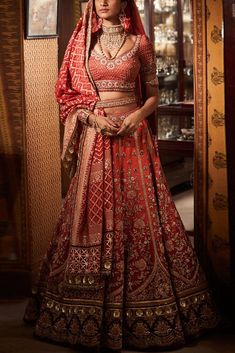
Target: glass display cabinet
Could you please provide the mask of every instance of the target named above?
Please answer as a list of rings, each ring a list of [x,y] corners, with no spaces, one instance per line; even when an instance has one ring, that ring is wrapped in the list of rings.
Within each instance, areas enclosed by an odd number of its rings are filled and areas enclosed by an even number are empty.
[[[156,119],[158,143],[163,165],[177,159],[182,162],[185,159],[191,158],[191,170],[193,168],[194,131],[193,76],[193,25],[192,0],[136,0],[146,32],[152,41],[156,52],[157,74],[159,81],[160,104],[156,112]]]
[[[193,25],[192,0],[136,0],[137,5],[147,34],[152,41],[156,52],[157,74],[159,80],[160,104],[156,112],[156,127],[159,149],[163,166],[167,165],[167,169],[170,163],[178,160],[182,163],[186,160],[191,160],[191,173],[193,169],[194,129],[193,78]],[[83,6],[86,0],[80,0]]]
[[[168,104],[193,100],[193,48],[192,7],[191,0],[136,0],[146,31],[153,42],[156,53],[157,65],[157,73],[160,83],[160,104]]]
[[[193,153],[194,119],[193,92],[193,25],[192,0],[136,0],[137,5],[147,34],[153,42],[156,54],[157,68],[157,75],[159,80],[160,98],[160,104],[156,112],[157,120],[156,126],[160,151],[171,149],[173,154],[179,152],[182,154],[184,150],[188,153]],[[80,0],[81,4],[81,11],[82,13],[87,0]]]

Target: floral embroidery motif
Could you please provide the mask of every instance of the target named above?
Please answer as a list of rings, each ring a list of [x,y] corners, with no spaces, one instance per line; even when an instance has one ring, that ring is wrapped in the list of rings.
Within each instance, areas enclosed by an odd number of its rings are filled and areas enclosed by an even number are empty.
[[[218,111],[219,110],[214,109],[214,112],[212,116],[212,122],[215,127],[224,126],[225,122],[225,114]]]
[[[136,85],[136,80],[140,72],[143,82],[155,82],[154,78],[149,80],[148,75],[156,74],[156,60],[152,44],[146,36],[138,34],[132,49],[112,60],[102,56],[93,49],[91,52],[89,60],[89,67],[91,75],[98,91],[111,91],[134,92]]]
[[[228,205],[228,201],[227,196],[222,194],[216,193],[215,194],[213,198],[213,205],[214,209],[218,211],[225,210],[227,209]]]
[[[211,40],[216,44],[221,41],[222,41],[222,31],[218,26],[214,25],[214,27],[212,31],[211,32]]]
[[[211,80],[214,85],[218,85],[223,83],[224,81],[224,73],[220,71],[215,67],[213,67],[213,71],[211,75]]]
[[[156,142],[151,136],[147,127],[147,121],[142,121],[135,135],[110,140],[112,153],[111,159],[114,187],[114,235],[110,234],[110,243],[106,242],[108,247],[105,252],[107,256],[100,265],[109,268],[108,276],[104,272],[100,277],[94,273],[99,263],[96,259],[96,254],[85,248],[84,255],[75,248],[70,248],[70,238],[67,233],[73,208],[76,178],[74,177],[61,214],[58,227],[43,265],[38,289],[40,293],[44,293],[40,314],[36,310],[36,304],[30,304],[26,312],[26,319],[37,317],[36,335],[61,342],[67,342],[78,345],[100,346],[112,349],[121,349],[123,345],[142,348],[161,347],[184,343],[185,337],[197,335],[201,330],[214,327],[217,321],[217,316],[213,301],[207,287],[206,280],[190,242],[185,232],[167,188],[157,152]],[[52,259],[54,272],[50,272]],[[112,251],[112,264],[110,260],[110,251]],[[101,135],[102,141],[107,138]],[[125,117],[120,114],[120,120]],[[47,289],[43,287],[47,282]],[[128,281],[124,280],[127,275]]]
[[[227,163],[226,154],[222,152],[215,151],[215,154],[213,158],[213,163],[214,167],[218,169],[225,168],[227,167]]]
[[[135,82],[129,82],[113,80],[98,80],[94,83],[96,83],[96,86],[99,91],[99,92],[104,91],[124,91],[126,92],[131,91],[131,92],[135,90]]]

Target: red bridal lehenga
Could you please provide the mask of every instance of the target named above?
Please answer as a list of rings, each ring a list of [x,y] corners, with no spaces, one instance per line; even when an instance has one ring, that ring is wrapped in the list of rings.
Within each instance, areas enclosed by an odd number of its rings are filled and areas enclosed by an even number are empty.
[[[113,60],[104,59],[92,49],[89,60],[82,60],[87,56],[91,35],[97,29],[91,0],[83,17],[79,23],[70,41],[60,73],[56,93],[62,108],[62,117],[65,121],[64,156],[67,162],[71,161],[73,155],[77,155],[76,170],[62,208],[58,222],[47,253],[43,262],[36,290],[26,309],[25,320],[36,322],[35,333],[38,337],[59,343],[77,346],[118,350],[128,347],[143,349],[151,348],[160,349],[178,346],[207,330],[216,326],[218,318],[205,277],[174,205],[161,168],[157,145],[145,119],[133,135],[118,137],[108,137],[96,132],[92,127],[81,125],[73,111],[74,107],[97,109],[99,114],[105,114],[94,86],[106,90],[115,88],[130,91],[137,88],[140,67],[145,68],[142,72],[154,70],[154,54],[150,43],[143,33],[137,11],[133,1],[129,1],[129,7],[137,27],[132,31],[138,35],[132,49]],[[121,124],[128,114],[118,113],[118,109],[110,118]]]

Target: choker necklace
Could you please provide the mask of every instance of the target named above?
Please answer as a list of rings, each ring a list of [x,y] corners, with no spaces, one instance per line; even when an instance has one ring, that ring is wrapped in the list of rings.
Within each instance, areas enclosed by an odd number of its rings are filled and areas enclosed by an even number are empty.
[[[109,59],[114,59],[117,55],[124,43],[126,39],[126,33],[122,25],[116,25],[108,27],[103,25],[102,26],[102,33],[98,35],[98,43],[101,51],[103,55]],[[111,52],[112,51],[116,50],[114,54],[109,57],[108,58],[104,51],[103,48],[104,47]]]
[[[103,33],[108,34],[114,35],[118,33],[124,33],[124,29],[122,25],[120,24],[118,25],[108,26],[102,25],[102,29]]]

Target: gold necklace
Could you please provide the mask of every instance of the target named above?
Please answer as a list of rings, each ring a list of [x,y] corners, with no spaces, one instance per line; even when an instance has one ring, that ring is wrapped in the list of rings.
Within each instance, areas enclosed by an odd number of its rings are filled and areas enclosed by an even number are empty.
[[[111,35],[113,34],[114,35],[120,33],[124,33],[124,29],[122,25],[120,23],[119,25],[115,25],[109,26],[102,25],[102,29],[103,33]]]
[[[127,35],[122,26],[123,25],[118,25],[107,27],[103,25],[102,28],[102,33],[98,35],[98,42],[102,55],[109,59],[114,59],[117,55],[124,43]],[[116,49],[115,53],[109,57],[104,53],[103,47],[104,47],[110,51],[112,51]]]

